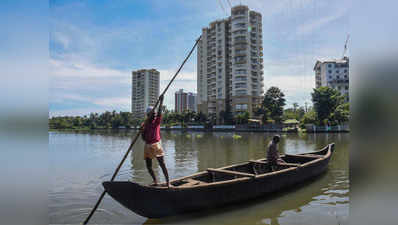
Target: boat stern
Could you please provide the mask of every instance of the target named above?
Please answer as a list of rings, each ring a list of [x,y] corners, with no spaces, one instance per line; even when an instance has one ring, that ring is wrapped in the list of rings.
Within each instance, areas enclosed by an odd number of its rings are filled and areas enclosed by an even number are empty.
[[[173,209],[170,207],[166,207],[170,201],[169,197],[171,193],[163,188],[149,187],[138,184],[133,182],[127,181],[121,181],[113,182],[107,181],[109,182],[103,182],[103,185],[107,193],[115,200],[121,204],[125,207],[138,214],[145,217],[150,218],[158,218],[173,214]]]

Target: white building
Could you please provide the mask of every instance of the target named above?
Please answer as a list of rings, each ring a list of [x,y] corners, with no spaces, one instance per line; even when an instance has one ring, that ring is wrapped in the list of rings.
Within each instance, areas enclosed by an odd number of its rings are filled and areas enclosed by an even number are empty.
[[[343,95],[347,95],[346,100],[349,100],[349,57],[343,57],[342,59],[324,60],[317,60],[314,67],[315,75],[315,84],[316,88],[323,86],[327,86],[337,90]]]
[[[235,113],[247,111],[252,115],[253,110],[261,101],[264,92],[262,48],[262,18],[261,14],[254,11],[250,11],[247,6],[240,5],[232,8],[230,17],[212,22],[208,27],[202,29],[202,37],[198,45],[197,58],[197,72],[198,110],[209,115],[216,115],[219,119],[220,112],[226,109],[228,103],[231,107],[231,111]]]
[[[185,111],[186,110],[195,111],[196,113],[197,109],[197,104],[196,102],[197,96],[195,93],[189,92],[184,92],[184,90],[182,89],[178,90],[180,91],[175,92],[175,112],[181,113]]]
[[[133,71],[132,74],[132,112],[135,117],[142,118],[145,116],[145,112],[148,106],[154,106],[159,96],[160,74],[157,70],[153,69],[146,70],[145,68],[141,70]]]

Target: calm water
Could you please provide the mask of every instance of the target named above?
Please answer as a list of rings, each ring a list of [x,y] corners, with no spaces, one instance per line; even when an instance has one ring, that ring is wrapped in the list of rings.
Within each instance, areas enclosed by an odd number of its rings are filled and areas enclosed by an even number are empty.
[[[332,142],[336,143],[336,150],[330,163],[328,172],[317,179],[270,197],[212,210],[163,219],[149,219],[138,215],[126,209],[107,195],[103,200],[99,208],[92,218],[90,222],[98,224],[273,224],[304,224],[308,225],[337,224],[345,224],[348,216],[349,202],[349,134],[288,134],[282,136],[280,151],[287,153],[302,153],[318,149]],[[101,183],[111,178],[112,174],[135,134],[134,132],[123,132],[103,131],[101,132],[50,132],[49,136],[51,185],[49,189],[49,211],[50,223],[57,224],[77,224],[83,221],[103,190]],[[204,170],[209,167],[215,168],[231,164],[265,157],[265,147],[273,134],[261,133],[235,133],[242,138],[233,138],[234,133],[174,132],[162,131],[162,139],[166,162],[171,179],[187,175]],[[143,158],[143,145],[140,139],[135,146],[132,153],[126,161],[118,175],[117,180],[129,180],[140,183],[151,183],[151,179],[146,170]],[[164,181],[163,175],[155,162],[155,173]]]

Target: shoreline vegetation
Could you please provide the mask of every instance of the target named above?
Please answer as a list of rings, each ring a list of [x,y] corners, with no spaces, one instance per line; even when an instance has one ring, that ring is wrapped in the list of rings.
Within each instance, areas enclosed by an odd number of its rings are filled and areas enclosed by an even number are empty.
[[[338,126],[329,126],[331,127],[323,126],[316,126],[316,129],[303,129],[299,127],[296,129],[288,129],[284,128],[280,129],[261,129],[261,127],[257,128],[253,128],[249,127],[245,128],[212,128],[208,129],[204,128],[177,127],[161,127],[161,130],[168,131],[181,131],[185,132],[189,131],[208,132],[232,132],[230,133],[239,132],[251,132],[284,133],[350,133],[349,125],[340,125]],[[137,128],[133,127],[129,128],[121,127],[123,128],[96,128],[92,129],[88,128],[75,128],[55,129],[49,128],[48,131],[50,132],[65,131],[67,132],[72,131],[76,132],[91,131],[128,131],[139,130],[138,126]],[[236,137],[240,138],[238,134]],[[309,126],[313,126],[311,123]]]
[[[229,106],[226,107],[225,111],[221,111],[218,116],[214,114],[208,115],[201,112],[187,111],[180,113],[169,111],[164,106],[163,110],[162,129],[169,130],[183,130],[216,131],[283,132],[349,132],[348,123],[350,115],[349,107],[349,103],[344,101],[345,97],[341,95],[338,91],[328,87],[322,87],[315,89],[311,95],[312,97],[313,107],[301,106],[294,102],[291,108],[284,109],[285,103],[284,93],[278,87],[271,87],[265,94],[262,103],[258,107],[253,110],[253,114],[250,118],[249,112],[243,111],[233,114]],[[103,113],[92,113],[82,116],[59,116],[49,118],[49,131],[64,130],[74,131],[138,129],[144,119],[135,117],[132,113],[126,112],[107,111]]]

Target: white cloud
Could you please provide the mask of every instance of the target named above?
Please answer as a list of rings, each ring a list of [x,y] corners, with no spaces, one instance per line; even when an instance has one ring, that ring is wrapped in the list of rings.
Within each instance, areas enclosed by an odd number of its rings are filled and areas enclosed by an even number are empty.
[[[92,100],[92,98],[69,92],[65,93],[57,92],[51,94],[50,101],[52,103],[58,103],[56,104],[64,103],[68,101],[72,101],[87,102]]]
[[[170,81],[177,71],[177,67],[175,70],[167,69],[161,69],[157,70],[159,71],[161,80],[166,81]],[[177,76],[176,79],[181,80],[196,80],[196,72],[191,72],[183,71],[183,68]]]
[[[88,115],[91,113],[100,113],[104,112],[104,110],[96,108],[84,107],[85,108],[79,107],[75,108],[66,110],[53,110],[49,111],[49,117],[62,116],[81,116]]]
[[[274,86],[279,87],[284,93],[287,100],[287,105],[291,105],[294,102],[296,102],[303,106],[305,102],[311,102],[311,92],[315,85],[315,81],[313,76],[302,76],[277,76],[271,77],[265,81],[265,92],[269,87]]]
[[[104,98],[93,99],[93,103],[99,105],[107,107],[111,107],[112,108],[117,107],[121,108],[119,107],[125,108],[125,110],[129,111],[131,100],[128,96],[124,97],[120,97]]]
[[[51,115],[83,115],[89,113],[89,110],[95,110],[95,112],[102,112],[106,110],[110,111],[114,110],[130,111],[131,107],[131,71],[124,71],[97,66],[79,59],[79,57],[69,56],[66,60],[50,59],[50,70],[52,75],[51,79],[50,104],[65,104],[75,102],[86,102],[98,106],[98,108],[81,108],[74,110],[52,110]],[[196,92],[196,73],[182,70],[169,88],[165,96],[165,105],[170,109],[174,109],[174,93],[180,89],[193,92]],[[177,70],[167,69],[159,69],[160,75],[160,92],[164,90]],[[98,94],[99,90],[102,93]]]
[[[335,13],[331,15],[326,16],[318,19],[315,19],[307,23],[298,26],[296,31],[297,35],[307,35],[320,28],[344,16],[348,10],[347,8],[343,7]]]
[[[103,91],[109,90],[120,87],[120,85],[128,85],[131,81],[131,72],[112,69],[103,67],[99,67],[93,64],[88,63],[78,60],[71,59],[63,60],[58,60],[50,59],[50,73],[51,89],[54,90],[62,89],[71,91],[74,90],[105,90]]]

